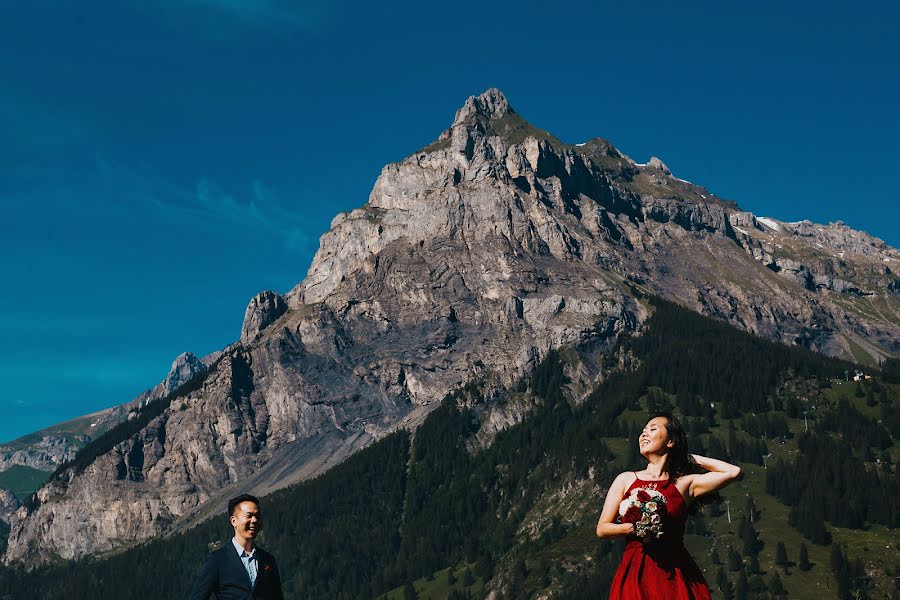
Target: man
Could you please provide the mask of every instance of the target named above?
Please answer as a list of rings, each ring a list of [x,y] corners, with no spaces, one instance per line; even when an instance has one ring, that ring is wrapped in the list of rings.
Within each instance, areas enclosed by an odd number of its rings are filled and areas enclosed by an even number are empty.
[[[213,593],[218,600],[283,600],[279,571],[274,557],[255,545],[255,540],[263,528],[258,498],[245,494],[232,499],[228,502],[228,512],[235,536],[221,548],[208,557],[195,582],[189,600],[208,600]]]

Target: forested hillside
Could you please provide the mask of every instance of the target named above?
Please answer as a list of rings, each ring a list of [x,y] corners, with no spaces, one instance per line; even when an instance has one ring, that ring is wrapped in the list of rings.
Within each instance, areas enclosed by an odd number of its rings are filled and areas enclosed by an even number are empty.
[[[484,386],[478,381],[447,397],[412,436],[401,432],[382,440],[321,477],[272,494],[263,500],[267,526],[260,544],[277,555],[288,598],[481,597],[490,588],[501,598],[528,598],[540,593],[572,599],[605,597],[622,546],[596,540],[594,529],[608,482],[621,470],[641,467],[635,437],[650,411],[671,407],[685,420],[696,450],[741,463],[746,476],[689,521],[688,543],[717,598],[889,598],[897,595],[897,526],[900,485],[896,465],[900,455],[892,433],[898,431],[899,387],[878,377],[860,382],[845,381],[856,368],[848,363],[755,338],[661,300],[652,300],[654,313],[643,336],[622,339],[613,353],[599,354],[581,348],[554,352],[497,405],[482,397]],[[114,555],[25,573],[5,571],[0,576],[0,596],[7,598],[184,598],[210,544],[225,542],[231,534],[225,516],[197,527]],[[486,448],[475,437],[490,410],[527,411],[523,421],[500,432]],[[605,376],[585,398],[575,398],[567,377],[583,361],[595,361]]]

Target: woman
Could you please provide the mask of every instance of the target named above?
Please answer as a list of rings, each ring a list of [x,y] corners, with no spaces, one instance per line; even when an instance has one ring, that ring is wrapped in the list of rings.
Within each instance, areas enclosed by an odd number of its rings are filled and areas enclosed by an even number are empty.
[[[709,600],[710,593],[702,573],[683,545],[683,537],[689,505],[697,498],[726,486],[740,476],[740,467],[722,461],[689,454],[684,427],[670,413],[655,415],[644,427],[639,439],[640,452],[649,462],[643,471],[620,473],[610,486],[597,527],[597,535],[601,538],[628,538],[622,560],[612,583],[610,600],[674,599],[681,600]],[[640,497],[644,505],[654,509],[643,519],[635,507],[620,520],[620,510],[624,512]],[[698,466],[708,472],[694,473]]]

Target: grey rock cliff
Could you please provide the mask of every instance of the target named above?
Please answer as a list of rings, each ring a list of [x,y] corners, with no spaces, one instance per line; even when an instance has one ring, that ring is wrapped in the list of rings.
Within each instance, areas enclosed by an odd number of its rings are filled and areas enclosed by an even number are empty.
[[[166,393],[171,393],[184,384],[196,377],[203,374],[207,368],[207,364],[190,352],[185,352],[178,356],[173,362],[169,372],[163,383],[163,386]]]
[[[0,446],[0,472],[14,465],[21,465],[47,472],[52,472],[62,465],[73,460],[79,452],[93,439],[120,423],[135,416],[142,408],[174,391],[180,386],[206,371],[208,365],[217,358],[218,352],[201,359],[188,352],[178,356],[173,362],[167,377],[161,382],[129,402],[55,425]]]
[[[8,525],[12,516],[19,507],[20,503],[14,494],[10,491],[0,487],[0,522],[6,523]]]
[[[41,435],[38,439],[27,444],[7,444],[0,447],[0,471],[4,471],[14,465],[20,465],[44,471],[52,471],[58,466],[74,458],[78,450],[91,440],[88,435],[75,435],[67,436],[52,432]]]
[[[246,344],[251,342],[267,327],[287,311],[287,305],[280,294],[270,291],[265,291],[256,295],[250,302],[246,310],[241,333],[241,342]]]
[[[568,145],[523,121],[497,89],[469,99],[433,145],[383,169],[365,205],[332,220],[305,278],[283,297],[267,291],[250,301],[239,341],[225,349],[201,376],[203,382],[163,406],[147,401],[133,416],[149,415],[138,433],[122,436],[112,450],[50,482],[13,519],[6,561],[42,562],[54,555],[69,559],[139,541],[207,515],[237,490],[265,493],[323,471],[392,429],[414,427],[448,392],[476,379],[487,384],[498,398],[554,348],[573,345],[600,351],[621,334],[638,330],[647,313],[634,291],[654,292],[756,334],[834,354],[848,354],[848,339],[863,341],[870,352],[898,351],[899,326],[850,303],[833,282],[841,280],[890,298],[887,310],[900,310],[883,269],[897,259],[897,251],[836,225],[772,226],[701,187],[674,177],[659,160],[640,166],[599,138],[579,146]],[[521,407],[485,407],[491,433],[522,417]],[[584,388],[602,372],[572,372],[573,390]],[[85,508],[100,489],[109,507],[102,515]],[[832,288],[816,284],[825,273],[832,277]]]

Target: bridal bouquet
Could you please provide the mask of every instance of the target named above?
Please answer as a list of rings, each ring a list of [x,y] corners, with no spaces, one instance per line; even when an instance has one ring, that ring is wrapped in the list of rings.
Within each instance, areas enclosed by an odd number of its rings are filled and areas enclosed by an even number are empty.
[[[620,503],[619,512],[621,523],[634,523],[636,536],[644,542],[663,537],[662,518],[666,513],[666,499],[659,491],[651,489],[636,488]]]

